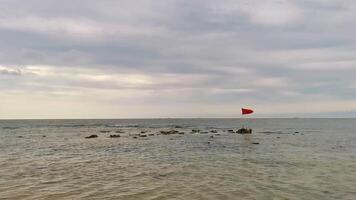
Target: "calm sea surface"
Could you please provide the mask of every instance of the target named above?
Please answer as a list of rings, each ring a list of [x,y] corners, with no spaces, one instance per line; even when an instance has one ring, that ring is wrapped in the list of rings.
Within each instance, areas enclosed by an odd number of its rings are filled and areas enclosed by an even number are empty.
[[[51,200],[64,199],[127,199],[138,200],[179,199],[183,200],[198,199],[304,199],[308,200],[315,199],[356,199],[356,119],[182,119],[146,119],[142,120],[18,120],[0,121],[0,199],[47,199]],[[235,130],[244,125],[253,129],[253,134],[245,135],[230,133],[229,129]],[[162,130],[176,130],[186,134],[163,135],[158,133]],[[98,138],[86,139],[84,138],[95,133]],[[121,138],[109,138],[113,134],[120,134]],[[200,133],[192,133],[192,129],[200,129]]]

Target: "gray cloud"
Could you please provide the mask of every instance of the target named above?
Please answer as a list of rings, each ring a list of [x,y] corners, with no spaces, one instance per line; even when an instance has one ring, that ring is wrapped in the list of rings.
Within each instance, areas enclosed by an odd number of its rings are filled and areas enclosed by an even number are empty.
[[[157,110],[166,104],[174,107],[191,106],[189,115],[196,116],[209,111],[220,116],[231,116],[230,111],[244,105],[256,106],[263,115],[274,114],[269,107],[276,107],[282,104],[285,113],[294,113],[299,108],[311,106],[315,101],[326,102],[328,108],[313,109],[309,112],[318,113],[323,112],[334,113],[356,108],[350,106],[356,99],[354,74],[356,74],[355,56],[356,46],[355,31],[356,3],[350,0],[331,1],[311,0],[271,0],[262,2],[255,0],[226,0],[220,1],[154,0],[137,2],[127,1],[78,1],[34,0],[30,2],[14,0],[4,0],[0,6],[0,75],[1,91],[9,97],[20,100],[24,95],[36,102],[44,101],[28,94],[38,94],[50,102],[56,100],[50,98],[53,94],[67,99],[68,102],[79,102],[84,98],[97,102],[108,103],[113,105],[154,106]],[[181,111],[171,108],[164,116],[173,116]],[[131,116],[129,110],[124,110],[122,116]],[[143,116],[156,116],[147,111]],[[22,75],[17,77],[8,75]],[[20,68],[12,66],[24,66]]]
[[[13,75],[18,76],[22,74],[21,70],[19,69],[12,69],[0,68],[0,75]]]

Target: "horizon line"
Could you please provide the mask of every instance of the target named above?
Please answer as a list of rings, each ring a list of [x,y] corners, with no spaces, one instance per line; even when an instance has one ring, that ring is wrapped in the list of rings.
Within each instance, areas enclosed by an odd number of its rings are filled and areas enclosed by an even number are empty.
[[[13,120],[145,120],[166,119],[356,119],[356,117],[149,117],[145,118],[0,118],[0,121]]]

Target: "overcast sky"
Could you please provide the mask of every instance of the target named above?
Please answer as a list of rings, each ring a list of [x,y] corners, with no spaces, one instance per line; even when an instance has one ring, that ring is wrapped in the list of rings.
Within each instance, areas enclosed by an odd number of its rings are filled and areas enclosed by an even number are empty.
[[[152,117],[240,117],[240,107],[249,107],[256,110],[254,117],[301,117],[305,116],[342,117],[356,116],[356,1],[352,0],[195,0],[143,0],[139,1],[125,0],[27,0],[0,0],[0,118],[139,118]]]

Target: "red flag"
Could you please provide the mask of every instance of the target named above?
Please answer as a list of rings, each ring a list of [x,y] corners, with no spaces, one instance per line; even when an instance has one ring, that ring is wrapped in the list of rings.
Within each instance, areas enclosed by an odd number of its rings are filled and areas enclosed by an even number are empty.
[[[254,112],[252,109],[241,108],[242,112],[242,115],[251,114]]]

